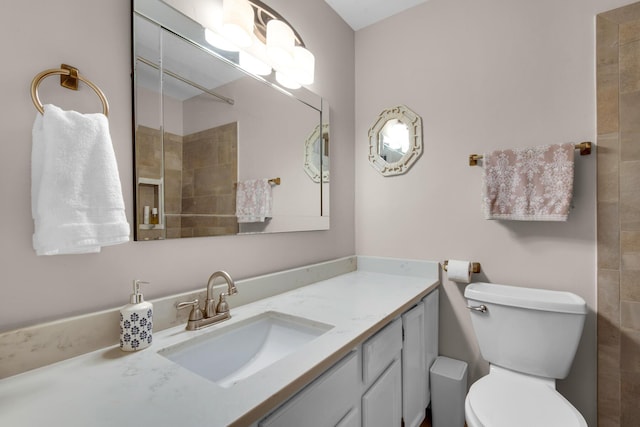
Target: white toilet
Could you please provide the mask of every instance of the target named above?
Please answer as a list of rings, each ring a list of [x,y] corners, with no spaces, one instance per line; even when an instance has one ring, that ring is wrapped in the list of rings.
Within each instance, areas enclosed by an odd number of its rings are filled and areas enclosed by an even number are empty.
[[[465,401],[465,416],[468,427],[543,427],[587,427],[584,417],[555,389],[555,380],[564,378],[568,375],[581,335],[587,310],[585,300],[572,293],[484,283],[472,283],[466,287],[464,294],[468,301],[473,325],[483,358],[490,363],[490,372],[471,386]]]

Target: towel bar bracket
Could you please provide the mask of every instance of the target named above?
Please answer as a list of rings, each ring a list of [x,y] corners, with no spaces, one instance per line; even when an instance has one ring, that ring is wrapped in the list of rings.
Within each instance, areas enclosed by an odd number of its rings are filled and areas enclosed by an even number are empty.
[[[60,75],[60,85],[68,89],[74,90],[78,90],[78,84],[79,80],[78,75],[78,69],[72,66],[65,64],[61,64],[61,69],[68,70],[70,75]]]

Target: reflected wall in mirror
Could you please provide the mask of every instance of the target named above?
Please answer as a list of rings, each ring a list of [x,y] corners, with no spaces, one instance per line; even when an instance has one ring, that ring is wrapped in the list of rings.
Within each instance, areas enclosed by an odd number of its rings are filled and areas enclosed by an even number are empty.
[[[202,25],[159,0],[134,0],[134,33],[133,44],[134,61],[136,240],[142,240],[329,229],[328,146],[329,142],[328,105],[319,97],[303,87],[292,93],[276,86],[275,81],[249,74],[237,65],[237,55],[221,52],[206,44]],[[236,193],[239,181],[266,180],[280,177],[280,185],[271,186],[272,213],[263,221],[239,224],[236,215]],[[320,129],[326,137],[317,136],[318,155],[313,159],[317,171],[326,171],[327,181],[310,181],[307,168],[300,160],[307,157],[309,141]]]
[[[422,137],[422,118],[403,104],[381,112],[376,121],[369,131],[369,163],[384,176],[390,176],[404,174],[415,163],[422,153],[423,148]]]

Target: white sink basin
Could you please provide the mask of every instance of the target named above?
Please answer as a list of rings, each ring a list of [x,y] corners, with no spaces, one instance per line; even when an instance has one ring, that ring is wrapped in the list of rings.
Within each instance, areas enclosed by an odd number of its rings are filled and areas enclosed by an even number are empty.
[[[286,315],[276,312],[266,312],[259,315],[223,328],[209,334],[202,335],[185,342],[160,350],[159,354],[187,369],[223,387],[228,388],[290,354],[312,340],[328,331],[333,326],[298,317]]]

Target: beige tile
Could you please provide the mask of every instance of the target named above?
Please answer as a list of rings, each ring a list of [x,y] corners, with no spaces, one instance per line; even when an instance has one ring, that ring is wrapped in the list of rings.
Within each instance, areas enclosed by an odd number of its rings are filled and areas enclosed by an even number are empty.
[[[598,262],[598,268],[605,269],[612,269],[617,270],[620,266],[620,240],[618,226],[618,204],[609,202],[597,202],[597,238],[598,246],[597,250]]]
[[[231,215],[235,215],[236,209],[236,198],[234,194],[230,195],[222,195],[218,196],[217,205],[217,214]]]
[[[620,278],[619,270],[614,270],[598,269],[598,284],[597,288],[598,302],[598,307],[597,311],[599,316],[598,321],[605,320],[615,324],[619,318],[620,288],[619,284]]]
[[[640,302],[640,270],[622,270],[620,278],[620,298],[624,300]]]
[[[625,328],[632,329],[640,332],[640,302],[622,300],[620,303],[621,321],[621,326]]]
[[[640,19],[640,3],[634,3],[629,5],[621,7],[600,14],[597,16],[607,19],[616,23],[623,23],[633,21]]]
[[[619,50],[620,84],[620,93],[623,94],[631,93],[640,90],[640,41],[634,41],[620,46]]]
[[[604,18],[597,17],[597,46],[597,128],[599,134],[617,132],[619,123],[618,115],[619,97],[619,77],[618,54],[618,25]]]
[[[597,384],[598,408],[598,426],[613,426],[620,427],[619,423],[620,415],[620,374],[616,368],[616,372],[609,374],[602,374],[600,371],[600,366],[597,367],[599,371]]]
[[[182,146],[182,139],[180,136],[168,133],[165,133],[163,142],[164,152],[164,164],[165,170],[181,171],[183,167],[182,154],[183,149]]]
[[[621,132],[635,132],[640,131],[640,90],[628,93],[621,93],[619,100],[620,103],[619,108],[619,128]]]
[[[205,168],[199,168],[194,170],[194,197],[208,196],[212,195],[216,193],[215,189],[216,185],[220,185],[216,181],[216,177],[219,166],[213,166]]]
[[[640,188],[640,161],[622,161],[620,164],[620,193],[637,192]]]
[[[207,214],[215,212],[216,201],[214,197],[209,196],[207,197],[199,197],[187,198],[183,199],[183,213],[198,214]]]
[[[597,66],[606,65],[617,64],[618,60],[619,26],[617,23],[598,15],[596,19],[596,44]]]
[[[640,160],[640,131],[626,130],[620,133],[620,158],[625,161],[636,160]]]
[[[608,357],[612,355],[616,356],[616,361],[619,350],[620,342],[619,318],[608,318],[598,314],[597,325],[597,329],[598,345],[603,349],[608,349]]]
[[[637,373],[640,373],[640,331],[630,330],[632,329],[621,328],[620,353],[620,364],[621,370]]]
[[[619,206],[620,212],[620,225],[621,231],[640,231],[640,188],[636,189],[637,190],[625,192],[620,194],[620,202]]]
[[[181,229],[181,236],[182,238],[187,237],[194,237],[193,229],[186,227],[183,226]]]
[[[140,126],[136,132],[135,151],[136,171],[138,176],[157,179],[161,177],[162,168],[160,131],[158,130],[147,128]]]
[[[608,202],[617,201],[619,197],[619,167],[620,145],[617,131],[613,133],[598,135],[597,144],[598,144],[597,153],[597,198],[599,202]]]
[[[615,345],[611,344],[611,345],[598,344],[598,355],[597,359],[598,363],[598,371],[600,375],[608,375],[610,376],[618,374],[620,363],[620,347],[619,342]]]
[[[621,46],[640,40],[640,20],[633,20],[635,21],[624,22],[619,25],[619,42]]]
[[[620,233],[621,245],[621,265],[623,270],[640,270],[640,231],[623,231]]]
[[[621,426],[637,426],[640,422],[640,373],[636,372],[624,372],[623,370],[621,377]]]
[[[195,141],[183,144],[183,155],[184,169],[192,169],[211,166],[218,163],[217,149],[211,140],[195,140]]]
[[[598,66],[597,73],[597,129],[598,133],[606,133],[617,132],[619,128],[619,77],[617,64],[613,65],[606,65]]]

